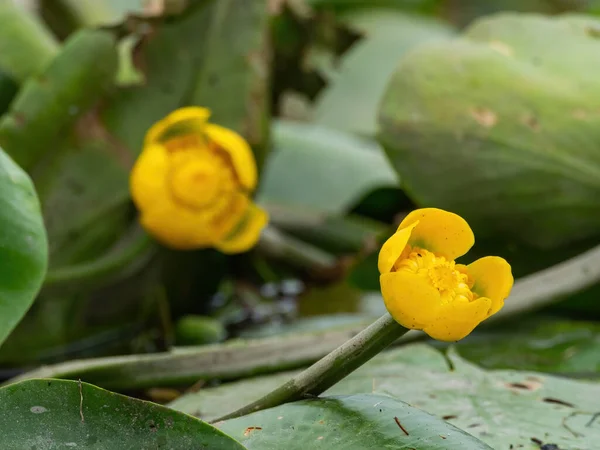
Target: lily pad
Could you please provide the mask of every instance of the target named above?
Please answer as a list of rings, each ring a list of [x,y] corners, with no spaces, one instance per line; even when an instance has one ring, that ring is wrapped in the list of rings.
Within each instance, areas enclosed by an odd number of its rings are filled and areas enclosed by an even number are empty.
[[[217,424],[218,427],[236,437],[250,449],[268,449],[285,448],[289,450],[303,450],[307,448],[332,448],[350,450],[362,450],[368,448],[384,448],[402,450],[416,449],[425,450],[449,450],[492,449],[467,433],[433,416],[387,396],[362,394],[362,395],[331,397],[301,401],[254,413],[247,416]]]
[[[475,333],[457,344],[457,348],[464,357],[487,368],[500,369],[517,369],[536,370],[569,376],[597,378],[600,367],[600,326],[594,322],[567,320],[554,318],[532,317],[527,320],[497,328]]]
[[[192,417],[159,405],[113,393],[85,383],[44,379],[26,381],[8,386],[0,390],[0,401],[4,412],[0,417],[0,427],[3,431],[0,440],[1,448],[8,450],[35,449],[42,450],[75,448],[123,450],[128,449],[151,449],[166,448],[174,450],[206,449],[237,450],[245,449],[242,445],[210,425]]]
[[[452,351],[448,357],[425,344],[414,344],[382,353],[325,393],[325,395],[349,395],[369,392],[388,395],[435,415],[470,433],[495,449],[521,448],[529,450],[539,449],[531,439],[537,439],[545,444],[556,444],[560,449],[596,450],[600,435],[600,422],[591,421],[598,409],[597,400],[600,396],[600,384],[587,381],[571,380],[533,372],[509,370],[486,371],[461,358]],[[192,413],[200,411],[203,418],[209,410],[212,418],[231,412],[281,384],[283,375],[272,376],[223,385],[214,394],[210,388],[182,397],[171,404],[173,408]]]

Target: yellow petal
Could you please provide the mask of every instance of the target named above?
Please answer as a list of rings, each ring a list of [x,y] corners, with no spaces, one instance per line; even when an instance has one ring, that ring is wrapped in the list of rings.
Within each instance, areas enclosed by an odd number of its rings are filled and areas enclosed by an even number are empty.
[[[210,110],[204,108],[192,106],[178,109],[153,125],[146,134],[144,146],[164,142],[171,137],[188,134],[202,134],[207,120],[210,116]]]
[[[398,272],[386,273],[380,276],[380,281],[382,294],[386,308],[395,320],[404,327],[412,329],[421,329],[433,320],[438,317],[441,304],[441,300],[439,292],[422,277],[412,273],[402,271]]]
[[[182,250],[203,248],[212,246],[214,241],[214,230],[203,215],[170,202],[164,202],[156,204],[154,208],[142,212],[140,222],[145,229],[157,240],[166,246],[175,249]]]
[[[221,242],[224,237],[232,233],[232,229],[236,226],[249,208],[250,201],[245,194],[236,192],[225,201],[215,204],[213,209],[195,210],[173,201],[172,197],[168,196],[154,203],[151,207],[141,211],[140,223],[154,237],[165,246],[178,250],[195,249],[216,246],[216,242]]]
[[[231,160],[232,165],[241,185],[248,190],[252,191],[256,187],[257,179],[257,170],[253,152],[245,139],[235,132],[226,128],[212,124],[206,124],[204,131],[207,137],[225,151],[226,151]]]
[[[513,285],[514,281],[510,266],[507,261],[500,257],[493,256],[489,256],[479,259],[467,266],[468,274],[474,281],[472,291],[482,297],[486,297],[492,300],[491,309],[489,313],[490,316],[499,311],[504,305],[504,301],[509,295]]]
[[[402,253],[408,243],[411,233],[418,223],[418,221],[409,225],[402,229],[399,228],[383,245],[379,253],[378,262],[378,267],[380,274],[384,274],[390,272],[395,263]]]
[[[438,311],[438,317],[422,329],[430,336],[437,340],[449,342],[456,341],[462,339],[472,332],[476,326],[488,317],[488,312],[491,306],[491,300],[482,296],[476,300],[471,302],[466,301],[454,301],[444,304]]]
[[[228,254],[245,252],[255,246],[259,239],[262,230],[268,222],[268,214],[261,208],[252,203],[248,209],[246,215],[241,219],[240,223],[236,225],[234,231],[224,239],[216,243],[215,247],[222,252]]]
[[[169,167],[168,155],[166,149],[160,145],[151,145],[146,147],[136,161],[130,175],[130,189],[133,201],[140,210],[151,208],[158,202],[164,201],[164,197],[168,195],[167,178],[167,174]]]
[[[474,243],[474,236],[472,231],[468,224],[462,217],[450,212],[435,208],[423,208],[411,212],[402,222],[399,228],[404,228],[418,221],[418,224],[413,231],[409,240],[409,244],[423,248],[443,256],[449,260],[453,260],[467,253]]]

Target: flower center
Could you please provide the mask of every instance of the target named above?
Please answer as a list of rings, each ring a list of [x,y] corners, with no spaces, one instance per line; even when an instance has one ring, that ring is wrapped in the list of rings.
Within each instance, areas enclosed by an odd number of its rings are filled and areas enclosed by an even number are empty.
[[[169,151],[169,158],[170,168],[168,177],[171,194],[178,203],[194,209],[201,209],[217,203],[223,195],[235,189],[235,185],[231,171],[226,162],[208,145],[195,136],[184,136],[186,137],[170,139],[165,145]]]
[[[448,261],[444,256],[436,256],[433,252],[416,247],[408,246],[394,265],[392,271],[404,271],[413,273],[426,279],[432,286],[438,290],[443,302],[450,302],[455,301],[470,302],[478,298],[477,294],[471,291],[473,284],[464,266],[457,266],[454,261]]]

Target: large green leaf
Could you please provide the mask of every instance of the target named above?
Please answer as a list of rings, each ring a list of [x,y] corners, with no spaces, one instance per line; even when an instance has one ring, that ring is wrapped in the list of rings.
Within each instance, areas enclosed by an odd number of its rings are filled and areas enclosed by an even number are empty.
[[[269,87],[270,66],[269,19],[267,4],[264,0],[213,0],[211,19],[206,30],[204,57],[196,79],[190,103],[212,108],[214,122],[237,131],[243,135],[252,147],[255,153],[258,167],[262,167],[267,155],[268,145],[270,92]]]
[[[321,447],[346,450],[383,449],[409,450],[417,448],[421,450],[466,450],[475,449],[490,450],[490,447],[463,431],[433,416],[402,402],[386,396],[364,395],[331,397],[319,399],[306,400],[281,406],[217,424],[217,426],[242,442],[250,449],[264,450],[273,449],[301,450]]]
[[[570,15],[553,18],[523,14],[501,14],[474,22],[462,38],[422,45],[403,59],[387,89],[380,111],[381,140],[407,191],[419,206],[435,206],[451,210],[463,216],[470,224],[478,237],[497,234],[542,247],[553,247],[598,235],[600,220],[600,117],[596,111],[600,96],[600,85],[594,74],[600,70],[600,43],[594,31],[600,27],[600,21],[592,17]]]
[[[316,102],[313,119],[319,124],[338,129],[373,136],[376,132],[377,109],[381,100],[386,86],[404,54],[419,44],[437,39],[450,37],[452,32],[451,28],[434,20],[410,16],[394,10],[376,9],[356,12],[343,16],[344,20],[354,27],[365,32],[366,36],[347,51],[341,59],[338,72],[327,87],[322,91]]]
[[[233,439],[208,424],[189,416],[155,404],[113,393],[85,383],[45,379],[38,379],[14,384],[0,390],[0,402],[4,413],[0,415],[0,446],[6,450],[41,449],[68,449],[73,448],[122,450],[137,449],[156,449],[189,450],[193,449],[236,450],[245,448]]]
[[[522,321],[475,333],[458,343],[457,348],[464,357],[487,368],[536,370],[570,376],[597,378],[600,370],[600,326],[597,322],[568,320],[535,316]]]
[[[274,150],[265,168],[258,197],[258,201],[264,204],[277,204],[325,213],[336,214],[344,212],[354,203],[371,190],[381,187],[393,187],[398,185],[397,177],[391,168],[380,147],[371,140],[358,138],[346,133],[318,126],[283,121],[275,122],[272,132],[273,136]]]
[[[440,417],[478,437],[495,449],[523,448],[532,450],[538,448],[531,442],[532,438],[567,449],[594,450],[600,437],[600,424],[594,421],[587,425],[598,410],[597,401],[600,396],[600,385],[596,383],[571,380],[537,373],[510,370],[484,371],[452,353],[448,358],[425,344],[415,344],[398,349],[382,353],[325,393],[328,395],[346,395],[370,392],[389,395]],[[171,407],[207,418],[214,418],[235,410],[275,388],[287,379],[282,373],[274,376],[233,383],[187,395],[172,403]]]
[[[0,149],[0,344],[2,343],[29,309],[40,287],[45,274],[47,263],[47,240],[39,204],[32,182],[26,174]]]

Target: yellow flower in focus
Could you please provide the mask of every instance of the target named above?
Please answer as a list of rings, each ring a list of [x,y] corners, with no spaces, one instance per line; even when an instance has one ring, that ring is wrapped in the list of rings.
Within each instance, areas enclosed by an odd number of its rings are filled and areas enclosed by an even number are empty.
[[[186,107],[175,111],[154,125],[147,133],[142,151],[132,170],[130,178],[130,188],[133,200],[141,214],[140,222],[145,229],[164,245],[178,249],[191,249],[207,247],[214,247],[225,253],[243,252],[255,245],[268,219],[266,213],[252,202],[250,196],[257,184],[257,171],[252,151],[244,139],[233,131],[207,122],[211,111],[197,107]]]
[[[510,266],[503,258],[492,256],[482,258],[467,266],[455,263],[455,259],[467,253],[474,243],[474,235],[466,221],[456,214],[433,208],[426,208],[413,211],[403,220],[395,234],[385,242],[380,250],[378,264],[382,294],[388,311],[397,322],[406,328],[422,330],[435,339],[443,341],[456,341],[465,337],[481,322],[500,310],[509,294],[514,282]]]

